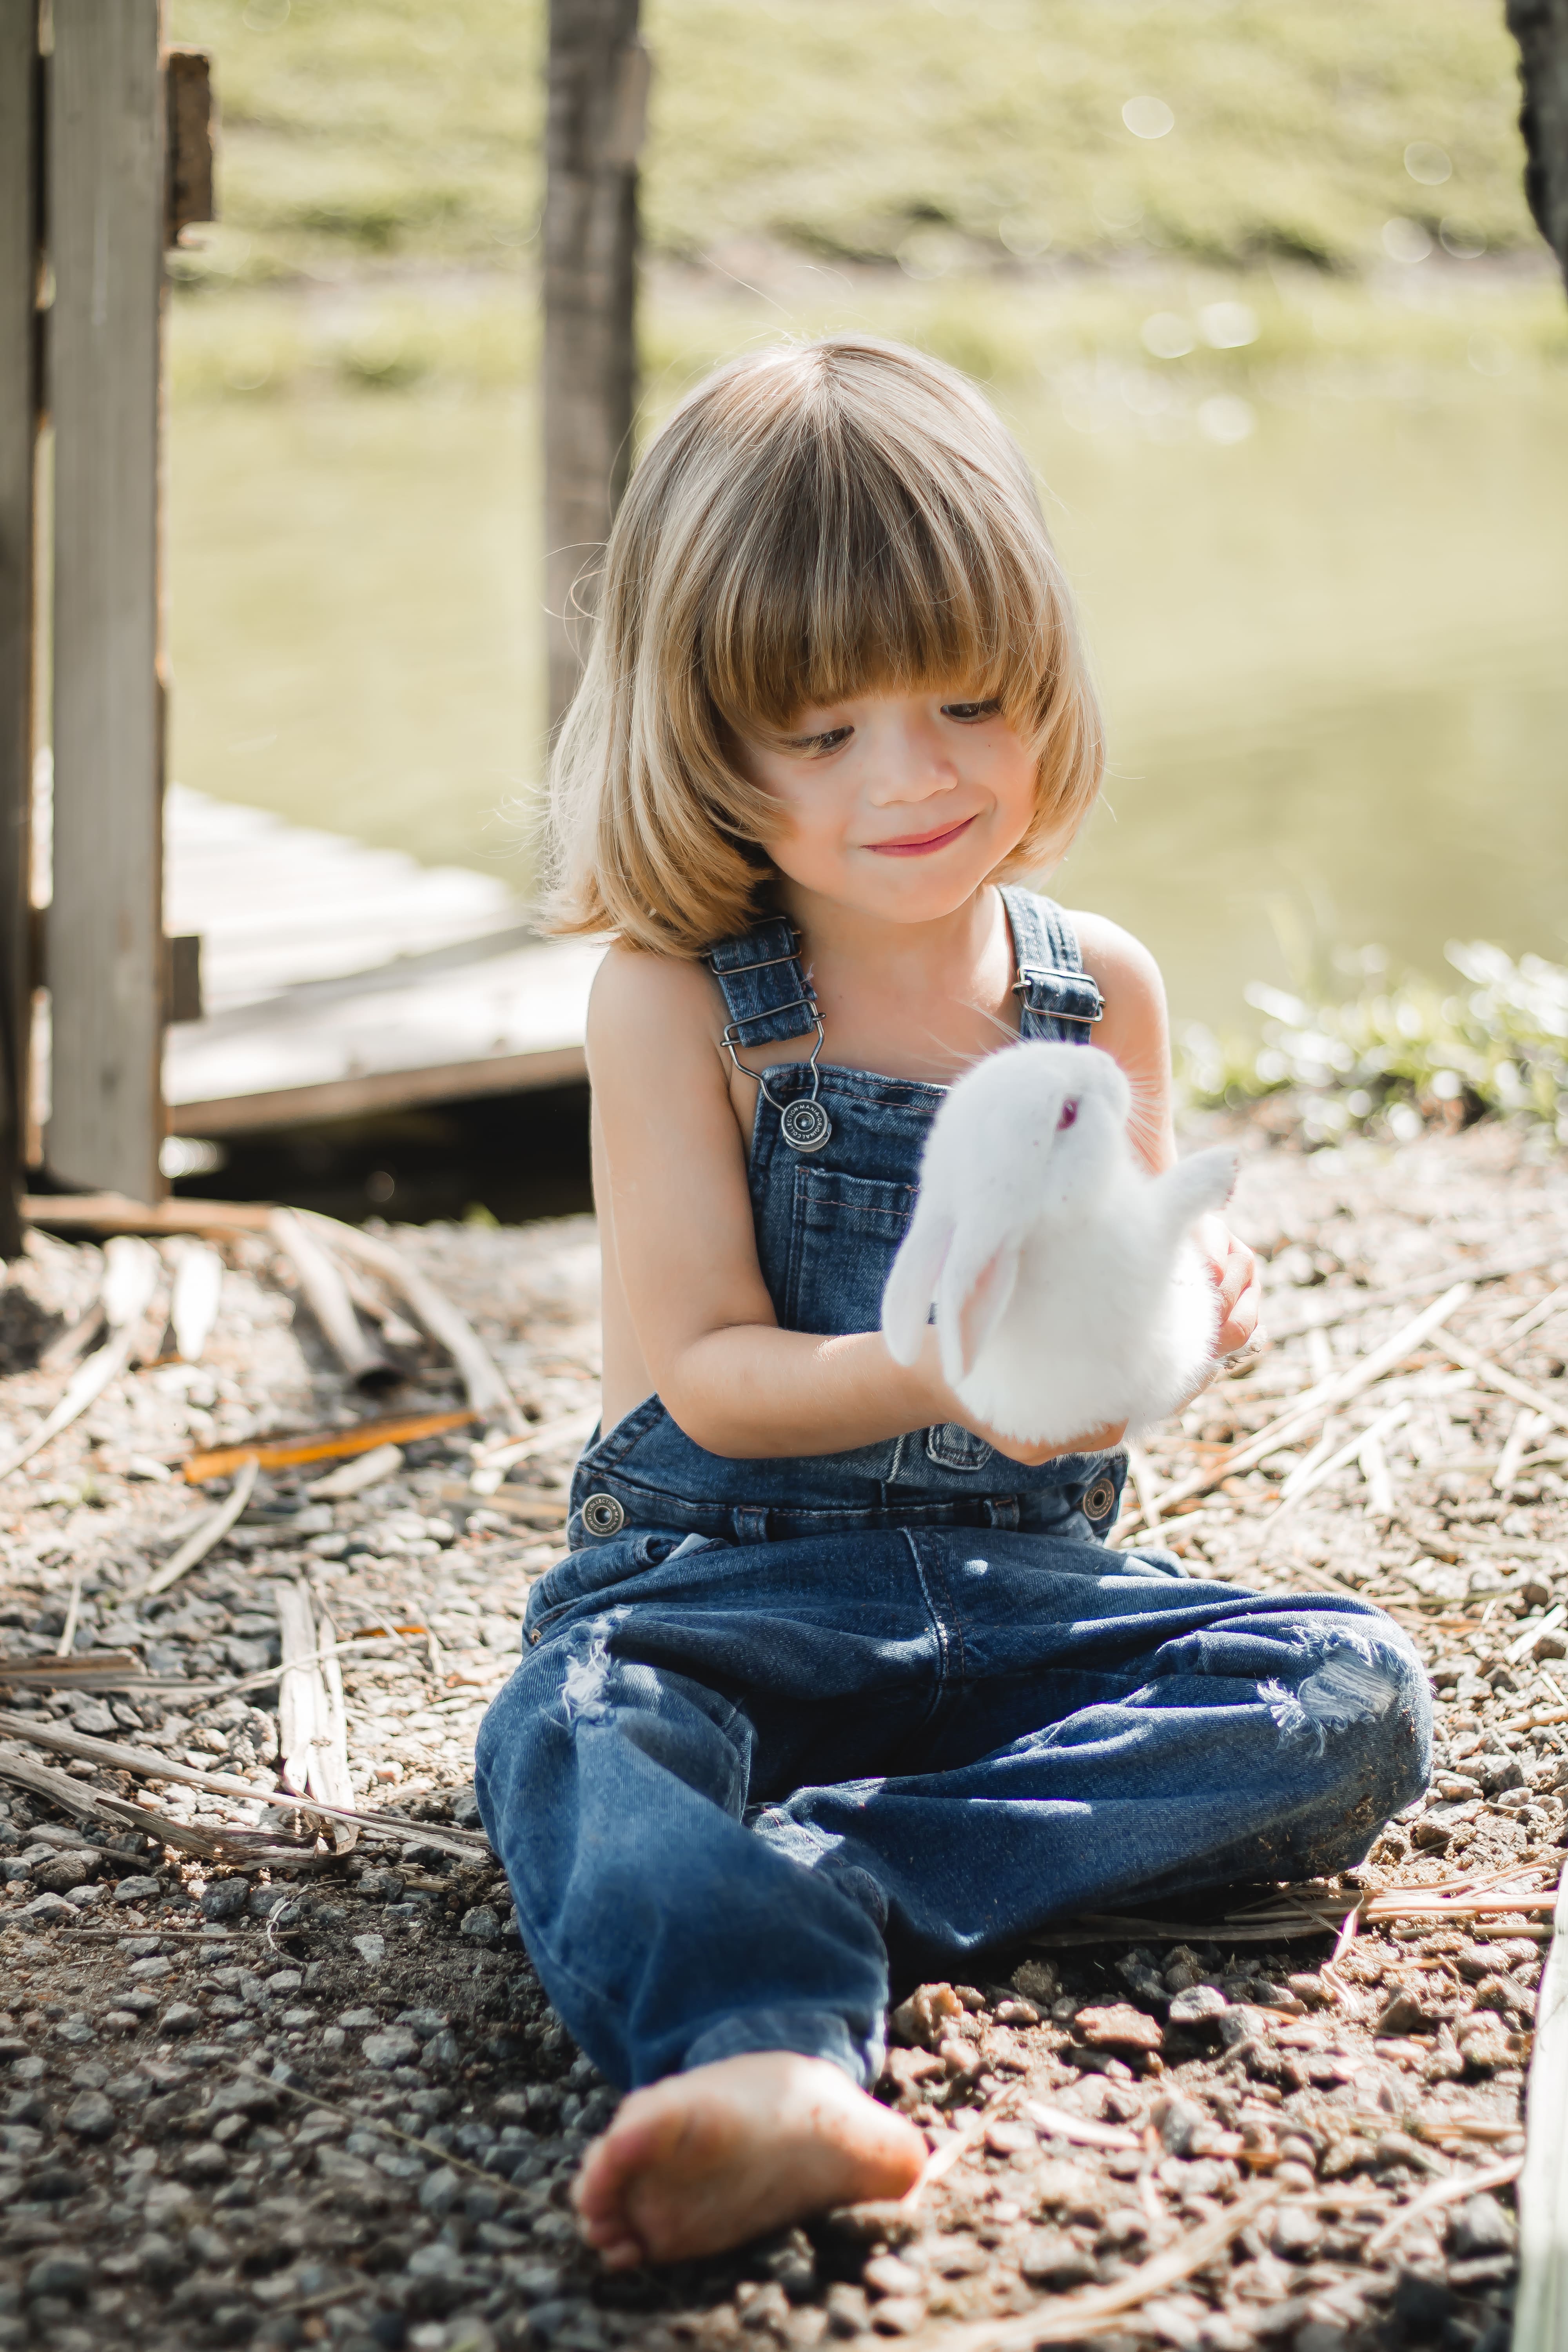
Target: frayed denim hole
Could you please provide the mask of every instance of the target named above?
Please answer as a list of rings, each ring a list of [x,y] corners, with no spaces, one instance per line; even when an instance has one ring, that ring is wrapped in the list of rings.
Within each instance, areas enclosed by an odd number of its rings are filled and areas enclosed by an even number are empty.
[[[561,1690],[562,1711],[568,1725],[579,1720],[602,1717],[606,1708],[606,1691],[611,1664],[608,1638],[612,1620],[601,1616],[569,1634],[574,1652],[566,1663]]]
[[[1315,1670],[1292,1690],[1277,1679],[1258,1685],[1258,1695],[1269,1710],[1285,1745],[1307,1745],[1317,1757],[1324,1754],[1328,1734],[1386,1716],[1399,1696],[1402,1679],[1398,1664],[1373,1642],[1346,1634],[1338,1637]]]

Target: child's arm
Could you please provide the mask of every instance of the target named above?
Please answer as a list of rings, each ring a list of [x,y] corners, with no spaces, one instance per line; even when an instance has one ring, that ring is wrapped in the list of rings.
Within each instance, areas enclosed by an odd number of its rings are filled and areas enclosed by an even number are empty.
[[[908,1370],[894,1363],[879,1331],[828,1338],[780,1329],[757,1260],[743,1146],[718,1046],[723,1019],[703,968],[616,947],[605,959],[593,990],[586,1036],[605,1181],[598,1206],[651,1384],[679,1425],[700,1446],[727,1458],[767,1458],[842,1452],[945,1421],[975,1425],[941,1378],[933,1331],[921,1362]],[[1119,1430],[1087,1433],[1070,1446],[1034,1449],[980,1432],[1013,1458],[1035,1463],[1058,1452],[1098,1451],[1120,1442]]]
[[[1077,911],[1069,917],[1078,932],[1084,966],[1096,982],[1105,1001],[1104,1016],[1094,1031],[1094,1043],[1117,1060],[1132,1088],[1134,1107],[1129,1130],[1134,1146],[1152,1171],[1161,1173],[1177,1160],[1172,1103],[1169,1021],[1163,980],[1158,965],[1146,948],[1119,926],[1100,916]],[[1255,1255],[1216,1214],[1202,1220],[1195,1235],[1221,1298],[1222,1320],[1215,1350],[1222,1357],[1242,1348],[1256,1333],[1261,1300]]]

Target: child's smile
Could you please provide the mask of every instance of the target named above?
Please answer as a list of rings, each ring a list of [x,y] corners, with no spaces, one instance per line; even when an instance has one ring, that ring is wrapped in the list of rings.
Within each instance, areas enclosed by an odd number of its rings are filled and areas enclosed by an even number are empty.
[[[748,774],[775,801],[783,822],[766,845],[781,871],[800,888],[865,913],[900,922],[931,920],[961,906],[1021,841],[1036,812],[1036,759],[1004,716],[999,703],[936,688],[862,695],[802,711],[783,743],[747,742],[743,759]]]

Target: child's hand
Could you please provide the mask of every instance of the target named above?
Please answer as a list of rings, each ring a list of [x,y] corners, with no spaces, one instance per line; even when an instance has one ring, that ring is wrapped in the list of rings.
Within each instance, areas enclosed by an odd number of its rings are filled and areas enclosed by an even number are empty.
[[[1220,1296],[1222,1318],[1215,1341],[1215,1358],[1223,1358],[1239,1350],[1257,1336],[1261,1305],[1261,1292],[1255,1253],[1231,1232],[1220,1215],[1207,1215],[1200,1223],[1194,1238],[1205,1266]]]

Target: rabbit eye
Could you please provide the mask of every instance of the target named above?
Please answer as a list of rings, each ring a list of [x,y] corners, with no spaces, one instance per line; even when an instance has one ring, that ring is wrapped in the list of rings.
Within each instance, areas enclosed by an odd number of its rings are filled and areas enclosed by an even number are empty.
[[[1062,1107],[1058,1122],[1058,1131],[1071,1128],[1076,1120],[1079,1106],[1076,1099],[1068,1099]]]

